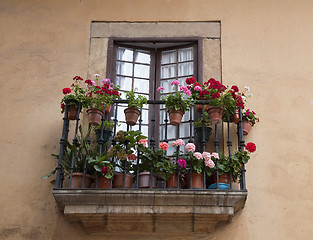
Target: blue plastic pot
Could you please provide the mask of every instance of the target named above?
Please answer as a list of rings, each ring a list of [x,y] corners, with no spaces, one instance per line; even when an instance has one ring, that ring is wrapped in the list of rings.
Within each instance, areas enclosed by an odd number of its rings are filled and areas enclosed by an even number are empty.
[[[219,183],[219,189],[230,189],[230,185],[225,183]],[[207,188],[210,189],[217,189],[217,184],[215,183],[213,184],[212,184]]]

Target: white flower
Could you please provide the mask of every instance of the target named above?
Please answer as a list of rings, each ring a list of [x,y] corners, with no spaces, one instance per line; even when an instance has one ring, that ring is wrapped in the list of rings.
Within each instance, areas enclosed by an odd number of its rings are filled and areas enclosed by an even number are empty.
[[[246,96],[242,96],[243,101],[246,101],[247,97]]]
[[[100,75],[98,74],[93,75],[96,77],[100,77]]]
[[[245,85],[245,89],[249,92],[250,91],[250,87],[246,86]]]
[[[253,94],[251,93],[249,93],[249,97],[253,96]]]

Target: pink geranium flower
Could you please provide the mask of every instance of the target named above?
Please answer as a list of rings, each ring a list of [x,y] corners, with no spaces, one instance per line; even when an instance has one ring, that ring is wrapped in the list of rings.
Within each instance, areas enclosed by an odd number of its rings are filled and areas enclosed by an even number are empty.
[[[203,152],[202,154],[203,158],[207,161],[211,159],[211,154],[207,152]]]
[[[159,145],[160,149],[163,151],[167,151],[169,147],[169,145],[165,142],[161,142]]]
[[[218,153],[214,152],[213,152],[211,156],[215,158],[215,159],[219,159],[219,157]]]
[[[205,165],[209,167],[210,168],[214,168],[215,166],[214,162],[210,159],[209,160],[205,160]]]
[[[199,160],[203,158],[202,154],[200,152],[196,152],[192,155],[195,157]]]
[[[177,163],[179,167],[179,169],[186,168],[187,163],[186,162],[184,159],[179,159],[178,158]]]
[[[186,151],[189,152],[194,152],[196,147],[195,146],[193,143],[188,143],[185,147]]]
[[[172,87],[174,85],[179,85],[179,81],[177,80],[175,80],[171,82]]]
[[[196,91],[202,91],[202,88],[199,86],[195,86],[194,89]]]
[[[181,139],[177,139],[176,142],[176,146],[181,146],[185,145],[184,141]]]
[[[140,139],[138,143],[144,145],[142,146],[147,147],[148,141],[145,139]]]
[[[162,87],[158,87],[157,90],[158,91],[164,90],[166,88]]]

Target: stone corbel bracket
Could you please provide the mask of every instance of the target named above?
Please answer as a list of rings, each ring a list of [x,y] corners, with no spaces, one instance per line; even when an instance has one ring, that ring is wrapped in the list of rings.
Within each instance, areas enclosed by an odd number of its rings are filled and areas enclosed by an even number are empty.
[[[234,214],[244,207],[247,196],[247,191],[229,190],[204,191],[202,190],[132,190],[102,189],[56,189],[52,191],[58,205],[62,210],[69,221],[82,223],[87,232],[96,232],[119,233],[123,232],[136,233],[155,233],[205,233],[212,232],[218,222],[227,221],[231,221]]]

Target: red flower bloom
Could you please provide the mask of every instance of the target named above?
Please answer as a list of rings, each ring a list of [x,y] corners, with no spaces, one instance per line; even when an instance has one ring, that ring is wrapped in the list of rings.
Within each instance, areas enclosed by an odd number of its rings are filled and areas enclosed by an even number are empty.
[[[61,105],[61,109],[64,109],[65,108],[65,104],[63,102]]]
[[[72,79],[75,80],[82,80],[84,79],[79,76],[76,76]]]
[[[201,88],[201,83],[198,82],[194,84],[194,88],[196,86],[200,86]]]
[[[107,167],[103,167],[101,171],[103,175],[106,175],[108,172],[109,168]]]
[[[62,90],[64,95],[71,93],[71,89],[69,88],[65,88]]]
[[[190,77],[192,78],[186,78],[186,83],[187,85],[191,85],[191,84],[195,83],[195,81],[194,77]]]
[[[235,91],[233,92],[239,92],[239,90],[238,86],[234,85],[230,88],[233,90]]]
[[[130,160],[134,160],[133,161],[137,159],[137,156],[134,154],[130,154],[129,156],[128,154],[128,159]]]
[[[206,95],[209,95],[209,91],[205,90],[201,90],[203,91],[200,91],[200,96],[202,97]]]
[[[220,98],[220,94],[217,92],[216,92],[212,94],[212,99]]]
[[[85,80],[85,83],[89,85],[92,85],[92,81],[88,79],[89,80]]]
[[[249,151],[250,153],[254,153],[252,152],[256,151],[256,145],[254,143],[250,142],[245,145],[245,149]]]

